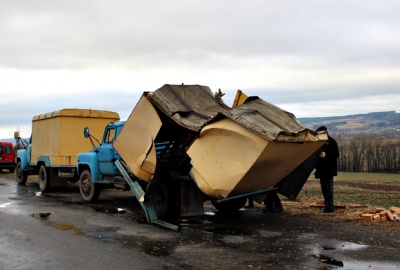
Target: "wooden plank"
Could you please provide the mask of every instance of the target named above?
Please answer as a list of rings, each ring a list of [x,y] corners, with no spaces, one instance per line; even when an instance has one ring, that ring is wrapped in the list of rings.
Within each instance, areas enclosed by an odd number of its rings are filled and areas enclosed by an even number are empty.
[[[400,207],[398,207],[392,206],[390,209],[390,211],[400,213]]]
[[[393,221],[394,219],[394,218],[391,212],[389,211],[388,210],[386,216],[388,220]]]
[[[366,219],[372,219],[374,215],[375,214],[361,214],[361,218]]]
[[[379,214],[375,214],[372,218],[373,221],[380,221],[381,219],[380,215]]]
[[[388,211],[383,211],[378,214],[382,217],[385,216],[386,216]]]

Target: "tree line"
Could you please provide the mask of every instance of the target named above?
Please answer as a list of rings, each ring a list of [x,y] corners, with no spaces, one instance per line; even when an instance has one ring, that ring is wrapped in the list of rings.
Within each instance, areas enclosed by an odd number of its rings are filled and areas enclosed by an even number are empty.
[[[395,173],[400,171],[400,139],[389,139],[373,138],[365,135],[361,135],[350,139],[337,139],[340,153],[340,156],[338,160],[338,167],[339,171],[350,172],[372,172]]]

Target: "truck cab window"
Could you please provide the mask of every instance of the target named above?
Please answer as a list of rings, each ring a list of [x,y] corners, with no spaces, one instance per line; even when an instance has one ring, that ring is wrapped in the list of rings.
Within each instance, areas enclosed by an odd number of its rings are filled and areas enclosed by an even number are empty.
[[[108,129],[107,132],[104,142],[107,143],[112,143],[114,141],[115,135],[115,129]]]

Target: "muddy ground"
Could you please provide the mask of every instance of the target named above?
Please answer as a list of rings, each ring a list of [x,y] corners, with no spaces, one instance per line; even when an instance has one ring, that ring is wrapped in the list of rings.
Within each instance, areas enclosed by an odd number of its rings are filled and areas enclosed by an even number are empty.
[[[53,242],[46,242],[46,261],[29,258],[31,268],[17,267],[13,269],[31,269],[39,267],[48,269],[62,265],[61,269],[77,269],[75,262],[81,260],[79,267],[87,269],[108,269],[110,260],[115,259],[113,266],[122,269],[306,269],[400,269],[398,250],[400,243],[400,229],[395,223],[385,226],[359,219],[355,215],[356,209],[341,209],[331,214],[323,214],[316,208],[310,208],[310,200],[302,198],[297,201],[283,200],[285,211],[281,213],[264,212],[263,205],[248,209],[242,209],[236,213],[227,215],[219,213],[212,205],[206,203],[204,216],[180,219],[175,222],[180,228],[177,232],[153,225],[147,224],[142,211],[136,200],[127,192],[108,190],[103,192],[97,204],[84,204],[75,185],[45,193],[40,193],[37,183],[30,182],[25,186],[18,186],[15,181],[0,175],[0,213],[3,221],[18,217],[23,218],[25,226],[37,225],[40,234],[40,230],[59,229],[61,239],[68,237],[71,247],[86,244],[97,247],[91,254],[95,258],[95,264],[87,262],[83,253],[68,253],[68,245],[62,245],[62,255],[55,254],[59,248],[48,246]],[[2,246],[16,246],[16,238],[6,238],[7,235],[22,235],[18,228],[18,223],[10,225],[13,229],[9,232],[3,222],[1,241]],[[0,263],[7,263],[6,266],[19,266],[18,262],[9,263],[16,258],[13,250],[2,249]],[[47,212],[52,213],[45,221],[27,217],[37,212]],[[40,240],[20,243],[19,251],[26,245],[33,244],[35,249],[40,249]],[[347,218],[338,218],[347,214]],[[121,258],[119,254],[128,254]],[[21,254],[17,259],[21,262]]]

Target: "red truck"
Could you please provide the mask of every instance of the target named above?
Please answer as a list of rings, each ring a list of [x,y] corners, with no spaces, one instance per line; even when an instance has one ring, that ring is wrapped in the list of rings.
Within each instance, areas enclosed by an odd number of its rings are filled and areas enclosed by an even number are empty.
[[[15,154],[14,147],[13,143],[9,142],[0,142],[0,171],[4,169],[8,169],[9,173],[13,173],[15,169],[16,164],[15,163]]]

